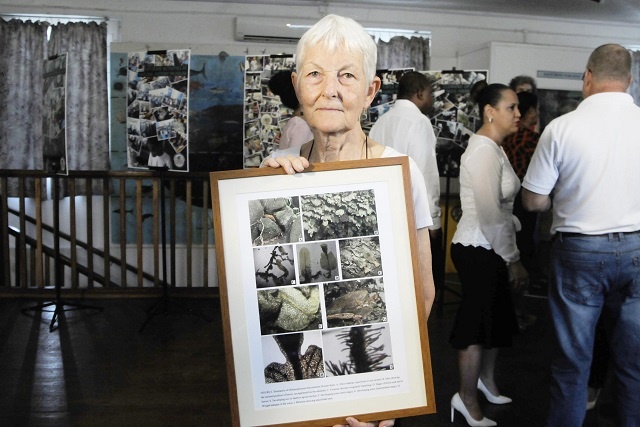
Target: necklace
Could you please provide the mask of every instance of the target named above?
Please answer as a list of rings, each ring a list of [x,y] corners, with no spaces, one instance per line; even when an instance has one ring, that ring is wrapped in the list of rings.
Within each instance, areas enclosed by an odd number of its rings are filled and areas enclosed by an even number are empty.
[[[365,135],[365,139],[363,143],[363,148],[365,152],[365,159],[368,159],[368,145],[367,147],[368,139],[368,135]],[[315,137],[312,141],[312,144],[307,157],[307,160],[311,161],[310,160],[313,150],[315,143]]]

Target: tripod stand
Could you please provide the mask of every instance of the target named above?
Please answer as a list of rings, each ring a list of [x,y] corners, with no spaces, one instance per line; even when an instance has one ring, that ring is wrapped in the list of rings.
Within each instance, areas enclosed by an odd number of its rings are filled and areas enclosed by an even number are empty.
[[[60,316],[66,311],[89,309],[103,311],[102,307],[69,302],[62,299],[62,294],[61,290],[64,277],[63,265],[60,261],[60,215],[59,192],[59,176],[54,174],[53,179],[54,188],[53,207],[53,232],[55,281],[54,285],[55,289],[55,300],[22,309],[23,315],[30,311],[37,311],[52,312],[53,314],[48,331],[53,332],[56,328],[56,324]],[[53,307],[53,310],[45,310],[49,307]]]
[[[436,284],[437,296],[437,302],[438,306],[437,311],[438,317],[442,317],[445,303],[445,292],[449,292],[459,297],[460,293],[448,287],[447,288],[446,271],[446,264],[447,244],[449,223],[450,201],[450,183],[451,177],[448,173],[446,177],[445,202],[443,234],[443,255],[441,265],[437,267],[442,269],[442,282]]]
[[[149,169],[156,171],[159,177],[160,192],[160,218],[161,240],[162,274],[161,286],[162,288],[162,293],[160,298],[146,310],[148,316],[139,329],[139,333],[142,333],[144,329],[148,324],[156,315],[160,314],[169,315],[169,305],[175,306],[188,313],[201,318],[206,321],[210,321],[211,319],[171,299],[169,293],[167,279],[167,265],[166,242],[165,200],[164,181],[165,173],[168,169],[165,167],[151,167],[150,165]]]

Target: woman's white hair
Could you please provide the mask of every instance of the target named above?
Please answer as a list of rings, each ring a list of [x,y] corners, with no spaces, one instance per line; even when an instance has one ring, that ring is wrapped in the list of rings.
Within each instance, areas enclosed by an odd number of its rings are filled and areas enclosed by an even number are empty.
[[[302,36],[297,45],[296,58],[296,67],[299,72],[306,52],[311,47],[320,44],[326,48],[331,52],[334,52],[340,48],[345,48],[348,52],[362,54],[363,58],[363,70],[365,74],[367,86],[373,81],[376,72],[377,52],[377,47],[372,37],[366,32],[362,26],[352,19],[333,14],[329,14],[320,20],[315,24]]]

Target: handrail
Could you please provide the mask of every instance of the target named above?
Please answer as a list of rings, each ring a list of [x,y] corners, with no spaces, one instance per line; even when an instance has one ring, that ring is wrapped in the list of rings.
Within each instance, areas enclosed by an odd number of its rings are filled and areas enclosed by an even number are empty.
[[[138,268],[125,262],[126,269],[134,273],[138,274]],[[76,244],[85,250],[89,248],[89,246],[86,242],[76,239]],[[59,231],[59,236],[68,242],[71,242],[71,237],[69,234]],[[120,266],[121,261],[120,259],[110,254],[109,261]],[[35,225],[37,223],[36,219],[28,215],[24,215],[25,221]],[[20,231],[17,227],[9,227],[11,234],[18,238]],[[47,224],[42,224],[41,228],[46,231],[52,233],[54,232],[54,228]],[[97,248],[93,248],[93,253],[101,257],[105,257],[105,252]],[[8,207],[7,212],[19,217],[19,211]],[[143,272],[143,277],[148,280],[153,281],[155,277],[148,273]],[[43,247],[52,250],[54,249],[43,246]],[[119,285],[110,282],[116,286]],[[36,240],[31,239],[34,243]],[[28,242],[30,238],[27,236]]]
[[[59,254],[59,260],[65,265],[71,267],[72,263],[71,259],[63,254]],[[43,253],[53,259],[55,255],[55,250],[44,245],[43,249]],[[9,233],[15,237],[20,236],[21,232],[17,227],[11,226],[9,228]],[[25,238],[27,244],[31,247],[35,247],[37,244],[37,240],[27,236]],[[89,269],[81,265],[76,266],[82,273],[87,275],[92,273],[89,270]],[[105,278],[101,275],[94,273],[93,274],[97,277],[97,281],[102,283],[103,286],[105,286]],[[113,282],[110,282],[109,285],[116,288],[120,287],[119,285]],[[16,282],[20,281],[16,278]]]
[[[128,290],[135,288],[141,290],[160,288],[160,280],[165,280],[174,288],[198,288],[202,290],[212,289],[209,260],[216,259],[209,254],[212,222],[209,201],[209,174],[205,172],[135,171],[70,171],[68,175],[56,175],[38,170],[0,170],[0,248],[4,254],[17,254],[11,262],[7,256],[3,256],[0,283],[0,290],[42,291],[46,283],[45,258],[51,259],[51,238],[59,248],[60,240],[65,242],[65,255],[58,253],[58,262],[65,277],[65,289],[91,292],[94,282],[109,288]],[[168,277],[160,278],[160,238],[165,232],[169,238],[164,248],[170,256],[166,263],[170,268]],[[167,229],[161,230],[158,215],[161,196],[165,188]],[[46,203],[45,178],[53,178],[58,184],[53,187],[58,197],[54,195],[53,204]],[[35,194],[28,197],[26,189],[30,180],[35,180]],[[67,200],[64,205],[59,203],[59,188],[65,188]],[[11,201],[7,194],[10,188],[15,188],[17,201]],[[177,248],[177,238],[184,238],[185,245]],[[85,190],[76,192],[76,185],[83,185]],[[79,205],[76,199],[78,195],[85,197]],[[201,251],[201,257],[194,256],[194,250]],[[202,239],[196,240],[192,237],[199,233]],[[86,232],[86,239],[77,238]],[[94,203],[102,208],[95,210]],[[34,249],[27,254],[27,247]],[[95,217],[94,212],[103,214]],[[53,225],[50,218],[53,211]]]

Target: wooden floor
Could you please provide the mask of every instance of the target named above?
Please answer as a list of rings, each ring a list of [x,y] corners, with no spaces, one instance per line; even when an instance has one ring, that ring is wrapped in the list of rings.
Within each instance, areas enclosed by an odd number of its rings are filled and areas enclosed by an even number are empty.
[[[89,302],[103,307],[103,311],[83,310],[65,312],[56,331],[49,332],[51,313],[34,311],[24,314],[20,311],[39,302],[21,299],[2,299],[0,303],[0,426],[230,426],[230,420],[219,299],[185,299],[173,300],[190,309],[191,313],[171,303],[169,312],[153,317],[140,334],[139,330],[147,318],[147,309],[155,301],[147,299],[118,299],[96,300]],[[543,426],[547,411],[549,352],[549,323],[545,300],[529,298],[529,306],[539,318],[536,324],[517,336],[514,347],[499,353],[497,380],[503,393],[513,398],[513,404],[501,406],[491,405],[482,399],[486,416],[495,420],[502,426]],[[404,419],[402,427],[467,425],[459,414],[451,425],[449,402],[457,387],[456,352],[446,343],[456,307],[451,294],[439,317],[435,308],[429,321],[430,340],[437,410],[436,414]],[[613,409],[609,394],[606,390],[595,410],[589,412],[586,426],[610,427]],[[212,318],[209,322],[195,314],[203,314]]]

